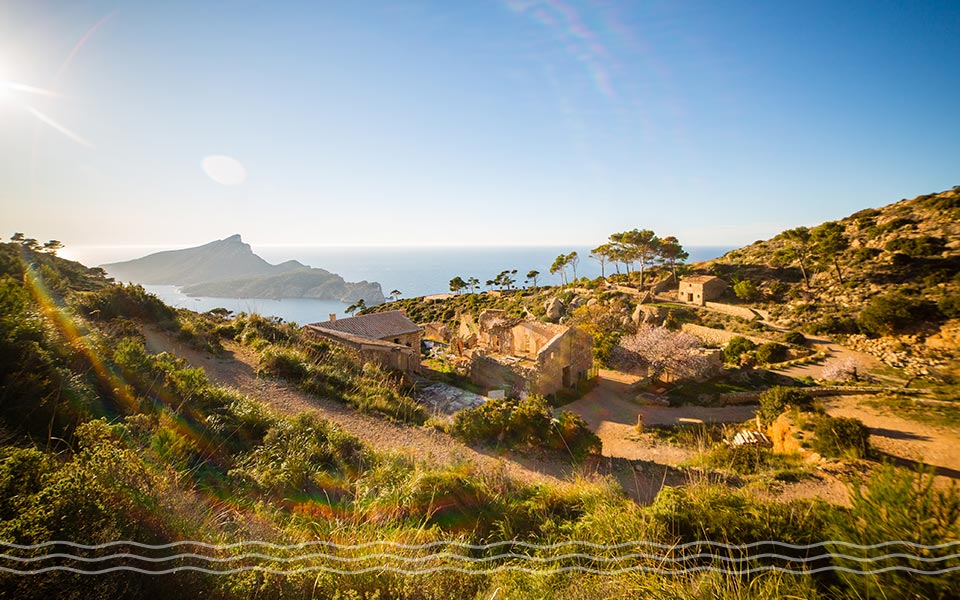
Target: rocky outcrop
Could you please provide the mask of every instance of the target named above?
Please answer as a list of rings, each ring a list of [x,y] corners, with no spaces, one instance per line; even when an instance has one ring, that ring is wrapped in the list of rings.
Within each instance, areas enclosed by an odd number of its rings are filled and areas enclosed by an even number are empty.
[[[561,318],[565,312],[565,308],[562,301],[559,298],[555,297],[548,300],[545,304],[545,317],[549,320],[555,321]]]

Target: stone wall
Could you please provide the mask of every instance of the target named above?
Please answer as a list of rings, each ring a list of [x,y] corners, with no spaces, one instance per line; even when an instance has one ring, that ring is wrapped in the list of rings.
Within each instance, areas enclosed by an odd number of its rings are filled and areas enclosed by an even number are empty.
[[[815,386],[817,387],[797,388],[813,397],[823,397],[853,395],[872,395],[884,393],[897,393],[914,392],[914,390],[904,390],[903,388],[875,387],[831,386]],[[723,393],[716,396],[723,405],[752,404],[759,402],[761,391]]]
[[[440,322],[433,322],[429,323],[421,324],[423,331],[423,338],[437,342],[449,343],[453,337],[452,333],[446,325]]]
[[[365,340],[357,336],[343,336],[318,329],[306,327],[302,330],[309,336],[336,344],[355,352],[362,364],[370,362],[378,364],[387,369],[394,369],[410,372],[420,372],[420,332],[399,337],[403,341],[408,342],[412,345],[391,343],[393,341]]]
[[[529,392],[545,395],[553,394],[563,388],[573,388],[581,381],[586,379],[593,364],[593,343],[592,336],[577,329],[572,328],[565,333],[553,339],[539,354],[535,374],[530,378]]]
[[[516,389],[526,389],[525,380],[521,374],[489,357],[483,356],[476,352],[471,359],[470,370],[470,380],[486,392],[493,390],[504,390],[511,392]]]
[[[692,334],[698,338],[706,344],[723,347],[727,345],[732,338],[739,337],[744,337],[759,345],[773,341],[765,338],[740,334],[734,332],[706,327],[689,323],[684,323],[681,327],[682,331]]]
[[[713,310],[719,312],[748,320],[754,320],[758,318],[758,315],[752,310],[746,307],[713,302],[705,302],[705,307]]]
[[[679,287],[676,280],[671,273],[667,278],[654,284],[650,289],[650,292],[655,295],[674,288]]]

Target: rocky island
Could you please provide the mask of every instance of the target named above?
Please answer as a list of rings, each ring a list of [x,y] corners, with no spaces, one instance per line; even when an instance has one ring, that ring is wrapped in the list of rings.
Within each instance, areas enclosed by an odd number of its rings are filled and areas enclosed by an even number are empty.
[[[250,245],[242,241],[241,236],[237,234],[196,247],[155,253],[135,260],[106,264],[101,266],[110,276],[122,281],[130,281],[150,285],[174,285],[182,287],[183,292],[191,296],[204,296],[271,299],[304,298],[331,300],[352,303],[362,299],[368,305],[380,304],[385,300],[380,283],[374,282],[347,282],[339,275],[292,260],[273,265],[254,253]]]

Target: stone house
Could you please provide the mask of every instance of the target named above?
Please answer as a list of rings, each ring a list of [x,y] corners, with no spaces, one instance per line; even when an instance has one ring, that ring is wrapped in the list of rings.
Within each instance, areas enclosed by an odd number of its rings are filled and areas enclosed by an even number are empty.
[[[566,326],[508,317],[500,310],[484,310],[479,316],[474,346],[465,350],[465,354],[470,360],[470,374],[472,382],[486,389],[505,389],[510,391],[549,395],[565,388],[572,389],[587,378],[593,365],[593,337],[580,330]]]
[[[374,362],[388,369],[394,369],[410,372],[420,372],[420,353],[422,330],[401,311],[388,311],[339,319],[332,313],[328,321],[315,323],[304,326],[303,330],[310,335],[339,345],[357,352],[362,362]]]
[[[697,276],[688,276],[682,278],[679,285],[678,298],[680,302],[701,306],[705,306],[707,302],[718,299],[726,289],[727,285],[724,281],[716,277],[707,275],[699,275]]]

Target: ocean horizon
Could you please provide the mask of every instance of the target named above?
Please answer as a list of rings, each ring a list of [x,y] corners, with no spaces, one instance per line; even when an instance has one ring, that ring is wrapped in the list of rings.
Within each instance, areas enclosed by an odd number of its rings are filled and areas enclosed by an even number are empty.
[[[399,290],[401,299],[449,292],[449,281],[455,277],[476,277],[482,285],[502,271],[516,269],[516,285],[522,287],[530,270],[539,270],[538,285],[557,285],[561,277],[549,274],[549,268],[558,254],[576,251],[580,257],[576,276],[594,278],[601,275],[601,264],[589,257],[590,246],[496,247],[278,246],[253,246],[253,252],[274,265],[290,259],[337,274],[349,281],[379,282],[386,297],[394,290]],[[272,300],[268,299],[192,297],[184,295],[174,286],[150,286],[146,288],[172,306],[202,311],[222,306],[234,312],[254,312],[302,324],[326,320],[330,312],[344,316],[347,304],[331,300],[297,299]],[[73,247],[64,256],[91,266],[139,258],[152,253],[177,248],[139,247],[88,247]],[[737,246],[690,246],[688,263],[699,262],[719,257]],[[607,264],[606,275],[616,271]]]

